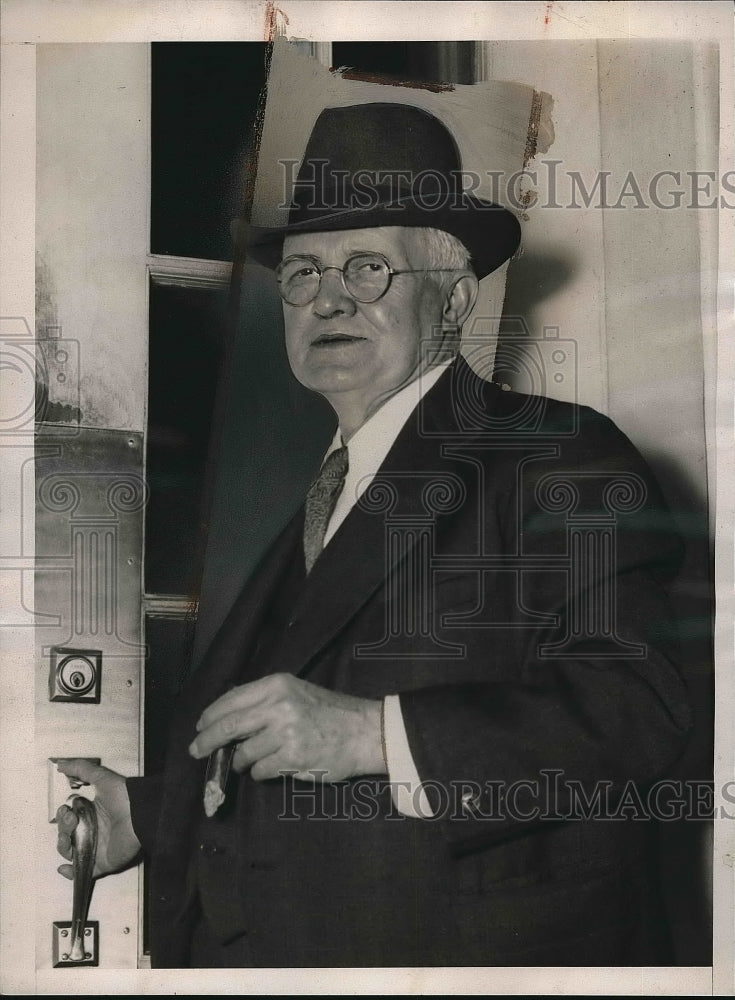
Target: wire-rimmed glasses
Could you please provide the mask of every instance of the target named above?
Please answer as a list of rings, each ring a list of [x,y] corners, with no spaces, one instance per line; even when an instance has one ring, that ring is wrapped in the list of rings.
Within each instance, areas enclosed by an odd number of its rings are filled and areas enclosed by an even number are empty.
[[[330,269],[339,271],[344,289],[359,303],[372,303],[381,298],[387,291],[394,275],[447,271],[451,269],[440,268],[394,269],[383,255],[375,252],[361,252],[350,256],[341,268],[334,265],[324,265],[318,258],[308,255],[293,255],[286,258],[277,266],[276,275],[280,294],[284,301],[295,306],[307,305],[315,299],[319,292],[323,273]]]

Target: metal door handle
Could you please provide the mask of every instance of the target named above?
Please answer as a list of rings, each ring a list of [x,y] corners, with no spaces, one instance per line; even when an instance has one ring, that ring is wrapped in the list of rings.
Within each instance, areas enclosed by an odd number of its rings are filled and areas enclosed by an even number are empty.
[[[69,960],[73,962],[85,961],[85,926],[91,896],[98,835],[97,816],[94,803],[81,796],[74,796],[69,806],[77,817],[78,823],[72,835],[73,899],[71,930],[71,944],[69,952]]]

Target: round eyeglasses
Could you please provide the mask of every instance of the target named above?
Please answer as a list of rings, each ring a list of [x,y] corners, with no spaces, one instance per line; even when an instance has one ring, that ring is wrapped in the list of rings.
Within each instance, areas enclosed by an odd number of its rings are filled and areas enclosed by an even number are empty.
[[[359,303],[372,303],[381,298],[387,291],[394,275],[435,272],[453,270],[445,268],[394,269],[383,255],[370,252],[362,252],[350,256],[342,268],[331,265],[324,265],[315,257],[304,255],[296,255],[285,258],[277,267],[276,274],[280,295],[286,303],[296,306],[304,306],[313,301],[319,293],[323,273],[331,269],[339,271],[344,289]]]

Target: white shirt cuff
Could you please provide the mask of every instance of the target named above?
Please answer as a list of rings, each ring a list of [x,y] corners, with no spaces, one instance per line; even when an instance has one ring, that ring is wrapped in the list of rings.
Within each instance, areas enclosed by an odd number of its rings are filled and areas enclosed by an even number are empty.
[[[421,783],[410,749],[398,695],[391,695],[384,698],[384,731],[386,760],[394,805],[402,814],[419,819],[428,819],[434,815]]]

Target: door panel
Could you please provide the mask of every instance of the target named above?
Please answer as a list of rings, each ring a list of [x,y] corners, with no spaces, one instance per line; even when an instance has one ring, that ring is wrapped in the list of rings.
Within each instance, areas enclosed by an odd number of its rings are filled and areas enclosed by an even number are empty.
[[[146,494],[142,463],[142,434],[81,427],[73,437],[60,438],[54,427],[40,426],[36,441],[36,546],[35,602],[38,624],[36,628],[36,745],[38,756],[38,789],[53,779],[51,757],[90,757],[125,775],[138,774],[143,648],[141,644],[141,567],[143,516]],[[136,968],[138,955],[138,874],[135,870],[95,883],[88,919],[99,923],[99,966],[109,968]],[[71,920],[73,887],[54,872],[59,862],[43,794],[39,796],[38,824],[44,832],[40,879],[46,889],[37,902],[37,955],[40,968],[50,965],[53,922]],[[52,812],[72,791],[60,777],[48,804]],[[97,699],[86,690],[84,669],[99,671]],[[60,689],[67,700],[57,700]],[[60,678],[53,672],[61,664]]]
[[[50,757],[89,756],[126,775],[139,774],[142,666],[141,625],[144,488],[145,377],[147,350],[147,243],[149,115],[148,44],[88,45],[37,45],[36,325],[45,363],[43,411],[36,438],[35,708],[36,728],[34,840],[36,844],[36,965],[40,970],[52,967],[52,923],[72,919],[72,885],[56,873],[55,827],[49,822]],[[89,917],[99,923],[99,966],[110,969],[137,968],[139,955],[139,871],[135,869],[94,884]],[[99,701],[88,697],[83,702],[50,700],[49,673],[53,663],[65,662],[69,650],[87,651],[88,662],[101,666]],[[84,688],[84,660],[67,668],[67,680]],[[66,967],[55,975],[62,992]]]

